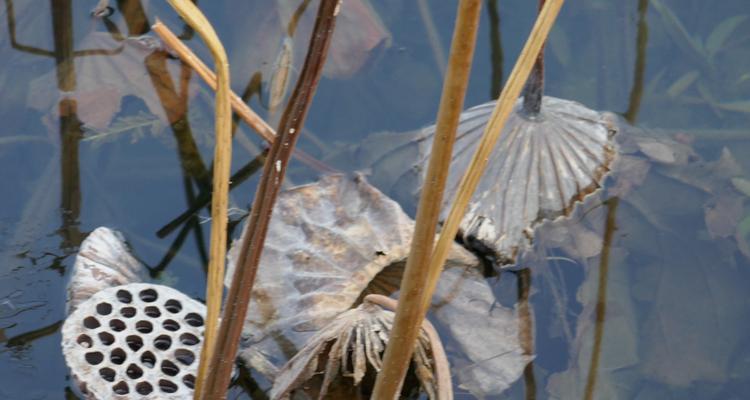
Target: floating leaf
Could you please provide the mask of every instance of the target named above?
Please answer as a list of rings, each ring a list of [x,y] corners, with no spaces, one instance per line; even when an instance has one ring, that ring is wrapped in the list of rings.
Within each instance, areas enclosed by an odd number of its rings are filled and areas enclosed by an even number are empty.
[[[106,129],[100,130],[92,128],[88,129],[83,141],[90,141],[98,144],[116,139],[121,135],[129,133],[131,137],[131,143],[136,141],[150,132],[155,135],[161,132],[165,127],[161,120],[155,116],[141,111],[135,115],[119,117],[110,124]]]
[[[726,41],[732,34],[748,17],[747,15],[735,15],[726,19],[717,25],[706,40],[705,47],[708,54],[712,57],[720,50],[724,47]]]
[[[368,293],[391,295],[397,289],[409,251],[414,223],[398,205],[359,177],[352,179],[339,174],[323,177],[318,183],[293,188],[281,193],[275,207],[249,307],[239,356],[246,363],[274,379],[274,370],[292,358],[316,332],[321,330],[343,312],[357,306]],[[515,311],[497,304],[491,289],[482,276],[477,258],[456,244],[450,254],[433,299],[433,312],[438,320],[447,327],[459,350],[457,357],[468,368],[458,375],[460,382],[480,394],[498,393],[520,377],[529,357],[523,355],[518,338],[518,318]],[[239,246],[234,246],[230,252],[226,285],[230,282]]]
[[[521,252],[529,247],[535,227],[544,220],[567,214],[579,200],[600,186],[616,153],[613,138],[617,124],[615,115],[593,111],[576,102],[544,96],[540,116],[528,116],[522,110],[522,99],[518,101],[495,148],[490,161],[461,223],[461,233],[465,245],[481,253],[499,265],[512,263]],[[402,134],[383,133],[370,136],[348,158],[370,170],[373,183],[407,206],[414,203],[426,169],[435,127],[431,126],[418,131]],[[494,101],[471,108],[461,114],[450,174],[447,181],[443,212],[446,213],[462,175],[469,163],[494,106]]]

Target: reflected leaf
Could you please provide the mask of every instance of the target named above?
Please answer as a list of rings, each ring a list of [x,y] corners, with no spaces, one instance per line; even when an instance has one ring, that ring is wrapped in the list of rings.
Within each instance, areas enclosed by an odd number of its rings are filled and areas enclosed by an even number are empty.
[[[748,101],[741,101],[725,102],[717,103],[716,106],[720,108],[725,110],[746,113],[750,113],[750,100]]]
[[[82,243],[74,264],[72,276],[67,288],[67,299],[66,306],[68,314],[72,313],[78,305],[99,291],[114,286],[142,282],[146,274],[145,267],[132,256],[120,233],[105,227],[100,227],[93,231]]]
[[[160,49],[159,41],[147,36],[127,38],[122,41],[116,41],[109,34],[101,32],[93,32],[81,41],[80,47],[110,50],[111,55],[99,55],[77,56],[76,61],[76,86],[72,93],[60,92],[57,88],[56,70],[43,75],[31,82],[27,102],[30,107],[57,116],[59,112],[57,102],[62,97],[71,97],[76,99],[78,107],[76,111],[79,119],[88,127],[98,130],[104,130],[108,128],[112,119],[120,110],[122,98],[126,96],[134,96],[143,100],[151,114],[156,115],[163,123],[174,122],[168,118],[163,105],[157,93],[145,65],[148,56],[156,54],[166,58],[168,53],[158,53]],[[179,62],[166,63],[172,77],[179,77]],[[172,119],[181,118],[180,110],[170,110]]]
[[[667,95],[674,98],[679,96],[695,82],[700,75],[700,72],[696,70],[692,70],[684,74],[671,85],[667,90]]]
[[[718,24],[707,38],[705,45],[706,50],[711,58],[720,50],[724,47],[726,41],[732,34],[748,17],[747,15],[736,15],[728,18]]]

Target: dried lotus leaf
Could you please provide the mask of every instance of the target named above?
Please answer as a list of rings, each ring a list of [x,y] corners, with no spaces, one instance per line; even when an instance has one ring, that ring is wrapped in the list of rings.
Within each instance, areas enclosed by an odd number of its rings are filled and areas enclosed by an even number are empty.
[[[359,386],[368,372],[374,376],[374,371],[379,371],[382,365],[382,353],[388,341],[393,322],[394,313],[379,307],[380,301],[393,302],[393,300],[376,295],[366,297],[361,305],[339,315],[325,327],[312,336],[305,346],[280,370],[271,392],[271,399],[286,399],[296,390],[304,391],[309,397],[321,399],[332,393],[328,391],[344,377],[348,378],[343,385]],[[416,345],[413,360],[415,374],[422,387],[431,399],[446,400],[452,399],[446,358],[439,339],[433,328],[426,319]],[[348,394],[352,396],[360,393],[356,387],[354,392]],[[378,351],[366,351],[373,348]],[[443,387],[438,387],[439,383],[443,383]],[[442,374],[441,379],[436,378]]]
[[[272,218],[245,324],[239,356],[243,362],[273,381],[278,367],[283,365],[319,331],[328,325],[340,314],[358,305],[370,293],[391,294],[397,289],[408,253],[414,224],[398,205],[371,186],[361,177],[350,178],[342,175],[330,175],[317,183],[290,189],[281,193]],[[519,341],[517,312],[496,303],[491,289],[482,275],[476,257],[457,244],[451,250],[433,302],[434,317],[447,328],[460,351],[457,357],[472,370],[459,376],[459,382],[479,395],[499,392],[520,376],[529,357],[523,356]],[[357,360],[371,359],[375,368],[380,368],[379,354],[384,350],[385,333],[380,340],[364,340],[364,358],[359,352]],[[229,256],[227,284],[230,283],[239,246],[233,246]],[[454,328],[457,324],[473,324],[479,321],[483,331]],[[341,368],[350,371],[349,361],[344,361]],[[496,354],[491,361],[485,360],[487,354]],[[346,341],[363,340],[351,335]]]
[[[615,155],[615,117],[589,109],[576,102],[544,96],[540,113],[535,116],[526,115],[522,110],[522,98],[518,101],[491,156],[489,163],[460,226],[467,245],[489,256],[499,264],[513,263],[521,252],[529,248],[535,227],[542,221],[568,214],[577,201],[598,188],[607,174]],[[435,127],[431,126],[412,136],[409,142],[392,147],[387,151],[381,150],[370,156],[374,184],[396,192],[421,186],[428,159]],[[495,104],[491,102],[468,109],[461,115],[443,207],[443,219],[453,199],[462,175],[466,171]],[[394,174],[394,159],[406,153],[414,155],[410,160],[418,160],[412,165],[400,165]],[[402,193],[396,193],[396,199],[408,198]]]
[[[82,242],[74,264],[72,276],[67,288],[67,299],[66,306],[68,314],[72,313],[79,304],[98,292],[109,287],[142,282],[145,275],[145,267],[131,255],[129,249],[120,233],[105,227],[100,227],[95,230]]]

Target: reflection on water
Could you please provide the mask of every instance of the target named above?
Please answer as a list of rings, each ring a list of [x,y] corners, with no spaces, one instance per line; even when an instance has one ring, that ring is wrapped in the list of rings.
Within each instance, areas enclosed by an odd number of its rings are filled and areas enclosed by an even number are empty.
[[[488,278],[499,300],[518,304],[519,314],[527,315],[525,351],[537,355],[522,379],[498,398],[744,398],[750,389],[747,295],[750,219],[747,204],[750,145],[746,144],[750,93],[750,10],[743,0],[727,0],[718,5],[698,0],[634,0],[615,2],[567,1],[547,49],[546,93],[619,113],[634,125],[653,128],[644,134],[627,128],[620,143],[625,155],[606,192],[586,202],[572,220],[543,227],[524,270]],[[100,19],[88,15],[95,2],[5,0],[0,31],[1,87],[0,167],[3,191],[0,221],[0,399],[53,398],[69,395],[67,373],[58,343],[66,276],[80,241],[94,228],[103,224],[122,230],[155,278],[198,298],[204,293],[207,233],[200,216],[208,215],[212,143],[212,94],[194,73],[146,38],[157,15],[206,61],[207,50],[162,2],[111,1],[115,13]],[[455,4],[448,2],[409,3],[392,0],[372,2],[346,2],[348,17],[336,29],[351,35],[339,37],[299,145],[320,159],[377,131],[407,131],[433,122],[441,81],[440,49],[449,47]],[[316,2],[255,0],[248,2],[200,2],[226,44],[231,59],[233,88],[255,110],[266,114],[273,64],[286,37],[293,81],[302,62]],[[467,105],[479,104],[497,95],[507,67],[514,60],[537,9],[527,1],[486,1]],[[251,138],[245,150],[235,152],[232,205],[244,210],[251,201],[264,145],[244,123],[235,123],[236,134]],[[263,399],[263,386],[244,370],[230,396]],[[292,164],[290,182],[302,183],[315,177],[308,167]],[[456,398],[472,397],[457,388]]]

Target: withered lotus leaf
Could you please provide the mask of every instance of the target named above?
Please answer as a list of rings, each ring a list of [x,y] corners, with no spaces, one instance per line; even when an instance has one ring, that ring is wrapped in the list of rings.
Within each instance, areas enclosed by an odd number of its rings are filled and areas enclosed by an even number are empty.
[[[599,187],[608,172],[616,153],[613,138],[616,129],[614,116],[589,109],[577,102],[544,96],[540,114],[527,116],[522,109],[522,99],[518,101],[504,128],[460,226],[464,240],[468,246],[488,256],[500,265],[513,263],[519,254],[529,247],[536,226],[544,220],[568,214],[576,202]],[[389,139],[396,146],[370,156],[373,182],[387,191],[403,191],[421,187],[435,131],[435,126],[429,126],[402,143]],[[461,178],[467,169],[496,102],[490,102],[466,110],[461,116],[444,198],[443,217],[446,217]],[[393,159],[402,157],[417,161],[410,165],[404,166]],[[372,140],[388,140],[386,135]],[[397,194],[399,200],[407,196]],[[415,197],[419,190],[410,193]]]
[[[301,390],[313,395],[316,391],[318,400],[324,398],[328,392],[329,387],[342,377],[351,378],[344,384],[359,386],[369,369],[371,375],[382,368],[382,354],[388,342],[393,323],[394,313],[380,307],[381,301],[394,301],[379,295],[368,295],[358,307],[344,312],[312,336],[306,344],[280,371],[270,395],[273,400],[287,398],[294,390]],[[446,357],[439,339],[433,328],[426,319],[416,345],[413,360],[416,374],[421,386],[431,399],[445,400],[452,399]],[[322,378],[322,382],[309,383]],[[440,383],[444,384],[442,388],[438,387]]]
[[[274,210],[248,310],[239,355],[243,362],[272,380],[277,379],[275,370],[282,366],[304,347],[309,349],[311,338],[327,334],[337,316],[357,306],[370,293],[391,295],[396,291],[410,246],[414,223],[395,202],[370,185],[360,176],[329,175],[315,183],[290,189],[280,194]],[[457,351],[454,357],[465,367],[458,382],[479,395],[499,393],[519,377],[530,358],[523,355],[519,342],[517,311],[498,305],[491,289],[483,277],[476,257],[456,244],[452,249],[433,299],[432,314],[450,336]],[[230,251],[226,284],[230,285],[239,246],[235,244]],[[307,367],[295,366],[302,372]],[[365,353],[375,351],[372,346]]]
[[[145,267],[132,256],[120,233],[105,227],[99,227],[90,234],[82,243],[75,261],[72,276],[67,288],[67,300],[66,307],[70,315],[79,304],[101,290],[115,286],[142,282],[145,275]]]

